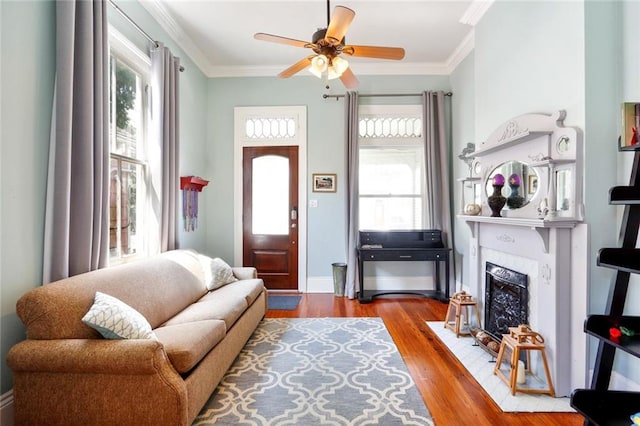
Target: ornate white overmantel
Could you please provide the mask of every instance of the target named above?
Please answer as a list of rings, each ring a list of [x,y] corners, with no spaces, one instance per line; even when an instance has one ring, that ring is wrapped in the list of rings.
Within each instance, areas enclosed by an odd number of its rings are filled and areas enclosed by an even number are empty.
[[[540,114],[526,114],[509,120],[497,128],[484,143],[478,145],[478,150],[473,153],[476,163],[474,170],[481,182],[481,212],[478,216],[462,215],[456,216],[466,221],[471,231],[469,258],[469,291],[478,299],[480,312],[484,312],[486,261],[527,274],[529,281],[529,318],[531,327],[544,336],[552,376],[557,396],[568,396],[574,388],[585,386],[584,375],[575,374],[574,363],[585,363],[585,349],[574,342],[577,331],[572,328],[572,311],[586,310],[586,306],[575,307],[573,291],[583,292],[572,280],[572,250],[574,229],[583,219],[582,196],[582,138],[579,129],[563,126],[564,112],[560,111],[552,115]],[[490,183],[496,173],[505,174],[505,181],[512,174],[518,174],[524,188],[515,188],[527,202],[521,207],[502,210],[502,217],[492,217],[488,202]],[[509,188],[503,195],[508,196],[513,189]]]

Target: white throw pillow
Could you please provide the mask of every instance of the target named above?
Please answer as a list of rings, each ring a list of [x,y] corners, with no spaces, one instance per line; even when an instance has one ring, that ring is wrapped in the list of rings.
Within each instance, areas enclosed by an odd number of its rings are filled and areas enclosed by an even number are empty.
[[[233,274],[231,267],[223,260],[219,258],[211,258],[200,254],[200,260],[204,270],[205,284],[208,290],[213,290],[222,286],[237,281],[237,279]]]
[[[96,292],[93,305],[82,319],[84,323],[95,329],[104,337],[108,339],[155,339],[156,337],[152,330],[150,325],[144,316],[127,304],[112,296],[100,292]]]

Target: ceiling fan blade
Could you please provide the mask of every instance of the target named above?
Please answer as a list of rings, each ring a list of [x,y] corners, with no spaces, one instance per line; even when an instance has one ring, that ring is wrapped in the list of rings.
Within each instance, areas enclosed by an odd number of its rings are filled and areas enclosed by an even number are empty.
[[[278,77],[283,78],[287,78],[292,76],[298,72],[302,70],[311,64],[312,55],[301,60],[278,74]]]
[[[363,57],[387,59],[399,60],[404,58],[405,52],[403,48],[396,47],[366,46],[351,45],[343,47],[342,53],[357,57]]]
[[[351,23],[355,16],[355,12],[352,10],[343,6],[336,6],[330,20],[330,22],[325,35],[325,40],[333,45],[340,44],[344,37]]]
[[[254,38],[258,40],[272,42],[282,44],[290,45],[298,47],[310,47],[312,44],[306,41],[298,40],[280,36],[263,33],[254,33]]]
[[[340,77],[340,79],[346,88],[354,88],[358,86],[359,82],[355,75],[354,74],[351,70],[351,68],[347,68]]]

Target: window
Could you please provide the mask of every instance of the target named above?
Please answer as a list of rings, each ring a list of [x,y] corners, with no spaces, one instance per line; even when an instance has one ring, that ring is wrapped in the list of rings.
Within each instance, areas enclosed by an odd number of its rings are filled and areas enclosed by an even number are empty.
[[[148,213],[146,200],[148,173],[146,136],[148,103],[146,94],[150,70],[150,59],[133,47],[110,27],[110,56],[109,60],[110,118],[110,187],[109,210],[110,235],[109,239],[110,259],[111,264],[147,253],[145,228],[142,223]]]
[[[424,190],[425,180],[421,109],[420,106],[378,106],[360,106],[359,131],[359,228],[365,230],[383,230],[422,229],[424,222],[425,203]]]

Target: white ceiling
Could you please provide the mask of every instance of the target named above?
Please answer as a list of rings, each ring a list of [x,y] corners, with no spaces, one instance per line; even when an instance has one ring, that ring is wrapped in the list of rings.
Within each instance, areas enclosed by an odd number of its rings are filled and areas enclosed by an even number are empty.
[[[273,76],[310,53],[307,49],[255,40],[252,34],[262,32],[308,41],[316,30],[327,26],[327,4],[325,0],[283,0],[279,1],[257,0],[140,0],[142,4],[207,76]],[[357,13],[346,35],[347,44],[403,47],[407,53],[402,61],[394,61],[347,57],[355,74],[449,74],[473,47],[473,27],[494,0],[333,0],[331,10],[337,5],[347,6]]]

